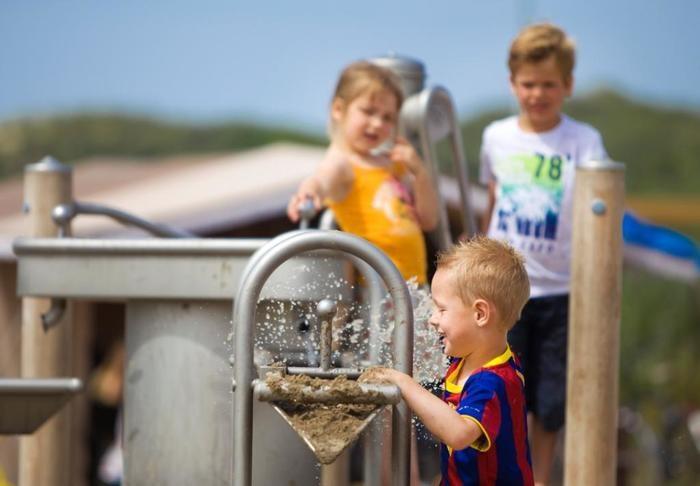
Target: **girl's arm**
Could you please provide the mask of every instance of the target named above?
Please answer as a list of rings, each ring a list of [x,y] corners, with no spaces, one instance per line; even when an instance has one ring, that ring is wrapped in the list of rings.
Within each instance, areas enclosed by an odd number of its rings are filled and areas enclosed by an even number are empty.
[[[387,379],[399,387],[403,398],[409,407],[413,411],[436,438],[454,450],[460,450],[470,446],[484,433],[475,422],[464,417],[458,413],[445,402],[424,388],[409,376],[396,370],[388,368],[383,368],[376,371],[375,377]]]
[[[495,206],[495,194],[496,190],[495,188],[496,184],[495,181],[490,181],[488,184],[488,195],[487,206],[481,220],[481,234],[487,234],[491,219],[494,206]]]
[[[287,208],[287,214],[291,221],[296,222],[300,219],[299,208],[306,199],[311,199],[316,210],[321,208],[325,199],[342,200],[347,194],[353,180],[352,171],[347,157],[330,147],[314,173],[302,182],[294,195],[290,198]]]
[[[429,231],[435,229],[438,221],[438,199],[430,173],[421,159],[407,140],[401,137],[397,137],[396,143],[389,154],[390,159],[394,162],[402,163],[408,170],[412,177],[412,187],[415,199],[415,207],[418,218],[418,222],[422,230]]]

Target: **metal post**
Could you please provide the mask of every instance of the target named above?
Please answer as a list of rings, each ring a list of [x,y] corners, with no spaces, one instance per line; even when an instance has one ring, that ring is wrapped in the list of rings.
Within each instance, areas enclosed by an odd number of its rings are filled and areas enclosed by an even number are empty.
[[[624,205],[624,164],[607,161],[603,162],[590,162],[577,169],[573,219],[572,269],[568,353],[567,398],[564,480],[566,485],[614,485],[616,480],[620,307],[621,297],[622,245],[621,224]]]
[[[63,314],[63,322],[47,330],[42,325],[42,314],[49,309],[48,299],[24,298],[22,302],[22,320],[21,373],[24,378],[43,378],[71,376],[71,346],[72,324],[69,310]],[[20,486],[60,486],[72,484],[71,478],[72,462],[70,409],[64,409],[33,435],[24,437],[20,440],[19,481]],[[58,228],[51,219],[51,211],[57,205],[70,202],[72,198],[71,168],[47,156],[38,163],[27,166],[25,170],[25,210],[29,215],[29,236],[48,237],[56,236]]]
[[[369,309],[368,322],[369,333],[368,356],[369,362],[375,365],[379,364],[381,345],[379,337],[381,332],[382,304],[385,293],[381,278],[377,274],[369,265],[359,258],[350,258],[353,263],[367,283],[367,301]],[[381,486],[381,475],[383,451],[391,447],[391,443],[382,444],[382,423],[378,420],[374,420],[368,426],[363,436],[364,457],[363,472],[364,486]],[[328,209],[323,212],[319,224],[319,229],[327,230],[338,229],[332,211]],[[411,80],[417,81],[419,76],[409,77],[408,84],[404,84],[404,89],[411,89]],[[418,90],[422,85],[422,80],[414,86]],[[417,68],[415,73],[419,74],[423,72],[422,68]]]
[[[318,317],[321,322],[320,331],[320,366],[321,370],[326,371],[330,370],[332,359],[332,322],[337,310],[337,306],[335,302],[329,299],[324,299],[318,303],[317,308]]]
[[[329,299],[322,299],[317,306],[317,314],[321,322],[320,331],[320,361],[319,366],[322,371],[330,371],[332,362],[332,323],[337,311],[337,306],[335,302]],[[321,466],[321,478],[320,482],[321,486],[345,486],[349,485],[350,475],[350,451],[346,450],[339,455],[333,463]]]

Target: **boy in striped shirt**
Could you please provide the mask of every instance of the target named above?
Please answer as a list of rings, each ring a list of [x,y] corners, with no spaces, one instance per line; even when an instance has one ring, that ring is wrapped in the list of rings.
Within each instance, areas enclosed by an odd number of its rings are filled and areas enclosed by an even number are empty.
[[[476,237],[441,254],[431,287],[434,309],[430,322],[438,330],[445,354],[451,359],[444,381],[444,390],[442,400],[422,387],[409,376],[392,369],[379,369],[377,375],[396,384],[401,390],[403,398],[432,434],[441,441],[441,485],[533,485],[533,480],[527,436],[526,409],[523,378],[518,361],[509,348],[506,337],[508,331],[517,320],[529,296],[529,282],[522,257],[508,244],[484,237]]]

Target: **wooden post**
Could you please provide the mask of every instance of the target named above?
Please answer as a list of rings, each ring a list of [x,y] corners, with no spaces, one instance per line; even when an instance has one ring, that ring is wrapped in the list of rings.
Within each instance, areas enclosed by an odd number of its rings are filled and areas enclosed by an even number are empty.
[[[15,377],[20,376],[21,318],[21,303],[17,296],[17,274],[16,263],[12,261],[0,261],[0,377]],[[0,436],[0,485],[3,485],[3,473],[6,481],[12,484],[17,484],[18,468],[19,437]]]
[[[68,307],[58,323],[45,331],[40,316],[49,309],[49,300],[44,298],[23,298],[22,303],[22,319],[21,371],[24,378],[72,377],[72,324]],[[31,436],[23,436],[20,442],[19,465],[19,486],[69,486],[71,482],[71,431],[70,410],[67,406]],[[29,165],[25,169],[24,189],[25,193],[25,210],[29,215],[29,237],[52,237],[57,235],[57,227],[51,219],[51,211],[55,206],[72,201],[71,168],[47,156],[38,163]]]
[[[612,485],[616,484],[620,308],[622,281],[622,217],[624,205],[624,165],[610,161],[602,162],[590,162],[577,169],[573,214],[572,270],[569,328],[564,480],[565,485]]]

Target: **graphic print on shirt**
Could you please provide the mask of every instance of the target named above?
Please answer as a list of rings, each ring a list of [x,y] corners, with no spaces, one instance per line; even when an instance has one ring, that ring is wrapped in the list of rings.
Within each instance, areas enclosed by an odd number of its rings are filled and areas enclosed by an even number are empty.
[[[411,194],[403,184],[394,177],[390,177],[377,188],[372,201],[372,207],[382,212],[387,219],[391,224],[386,228],[389,232],[395,235],[402,235],[411,234],[415,232],[417,218]]]
[[[519,235],[529,251],[552,253],[554,246],[552,242],[556,239],[564,190],[565,173],[568,169],[570,157],[558,154],[548,155],[536,153],[534,154],[520,154],[496,161],[494,169],[499,182],[497,199],[499,203],[496,213],[498,230]]]

